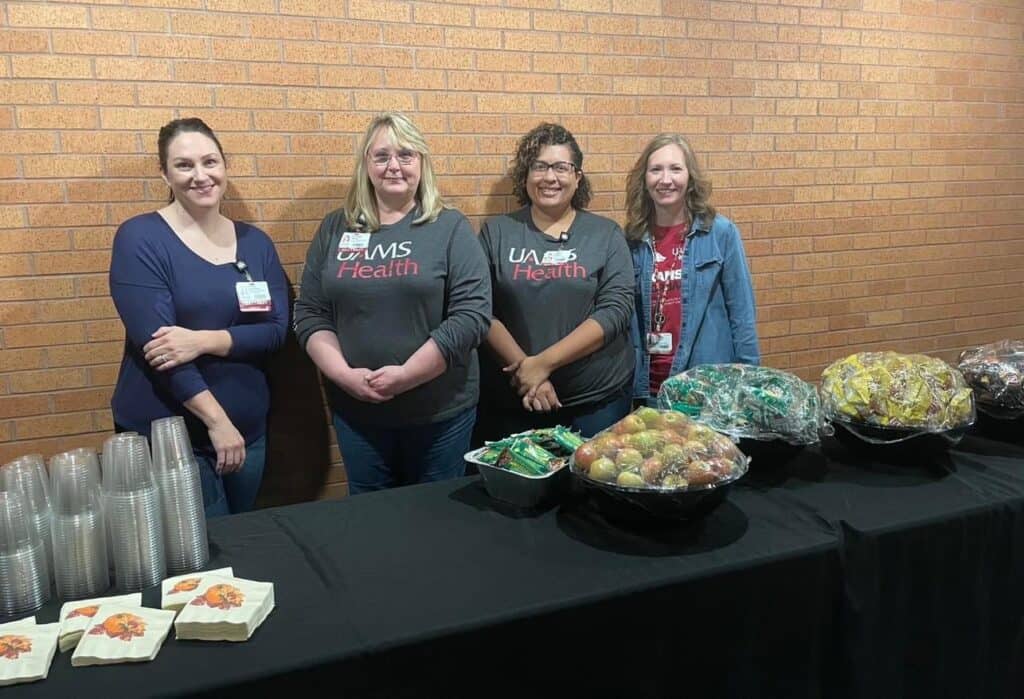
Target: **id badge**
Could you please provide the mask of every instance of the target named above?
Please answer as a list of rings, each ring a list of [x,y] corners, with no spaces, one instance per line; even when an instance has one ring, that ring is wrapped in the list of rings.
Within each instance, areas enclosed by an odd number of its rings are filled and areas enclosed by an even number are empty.
[[[672,343],[672,334],[665,332],[647,333],[647,353],[661,355],[671,354],[673,350]]]
[[[552,250],[544,253],[540,264],[547,266],[565,264],[571,260],[572,251],[568,250]]]
[[[236,294],[238,298],[239,308],[241,312],[262,312],[272,310],[272,300],[270,294],[268,285],[266,281],[259,281],[255,282],[236,282]]]
[[[339,252],[360,252],[364,251],[368,248],[370,237],[370,233],[346,231],[341,237],[338,248]]]

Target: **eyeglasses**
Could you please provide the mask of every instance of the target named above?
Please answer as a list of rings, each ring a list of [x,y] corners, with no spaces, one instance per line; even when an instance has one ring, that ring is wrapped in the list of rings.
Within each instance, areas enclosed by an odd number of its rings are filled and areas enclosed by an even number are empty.
[[[577,169],[573,162],[566,161],[560,161],[552,163],[548,163],[540,160],[534,160],[530,165],[529,169],[531,173],[538,174],[545,174],[549,169],[553,170],[558,175],[568,175],[573,173]]]
[[[410,165],[419,157],[419,153],[415,151],[403,149],[395,153],[388,153],[382,152],[374,153],[370,158],[371,162],[378,167],[385,167],[391,162],[392,158],[396,158],[400,165]]]

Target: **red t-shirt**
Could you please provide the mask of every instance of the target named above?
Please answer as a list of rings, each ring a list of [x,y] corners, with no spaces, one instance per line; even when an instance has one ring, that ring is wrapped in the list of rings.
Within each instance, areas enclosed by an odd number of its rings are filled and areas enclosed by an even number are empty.
[[[683,312],[681,298],[683,250],[686,242],[687,224],[683,223],[668,227],[652,226],[654,242],[655,263],[652,277],[651,326],[646,330],[650,333],[670,333],[672,337],[671,354],[650,354],[650,391],[652,396],[658,392],[663,381],[668,378],[681,334]]]

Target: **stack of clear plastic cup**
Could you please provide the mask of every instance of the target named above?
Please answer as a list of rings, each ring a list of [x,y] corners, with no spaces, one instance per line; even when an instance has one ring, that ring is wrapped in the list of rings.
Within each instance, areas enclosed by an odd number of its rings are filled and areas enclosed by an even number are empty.
[[[76,450],[55,455],[50,462],[50,488],[53,517],[51,522],[54,562],[54,576],[58,597],[65,601],[96,596],[106,591],[110,584],[106,539],[106,531],[98,471],[88,458]]]
[[[53,557],[51,526],[52,516],[48,478],[43,457],[37,453],[20,457],[4,465],[0,472],[0,490],[20,493],[24,499],[30,519],[35,527],[45,550],[46,571],[48,584],[52,583]]]
[[[104,470],[110,462],[112,450],[114,449],[114,444],[138,435],[138,433],[133,431],[128,431],[117,433],[108,438],[104,443],[102,450],[102,463]]]
[[[26,502],[20,492],[0,492],[0,616],[10,616],[35,611],[49,599],[50,590],[45,558],[45,549],[34,524],[31,520]]]
[[[210,560],[199,467],[194,455],[183,417],[176,416],[153,421],[151,428],[154,473],[160,489],[168,573],[177,574],[199,570]]]
[[[111,446],[109,462],[104,463],[102,485],[104,506],[114,560],[114,572],[116,587],[123,592],[135,592],[158,584],[167,576],[159,491],[152,470],[148,442],[144,436],[130,436],[114,442]]]

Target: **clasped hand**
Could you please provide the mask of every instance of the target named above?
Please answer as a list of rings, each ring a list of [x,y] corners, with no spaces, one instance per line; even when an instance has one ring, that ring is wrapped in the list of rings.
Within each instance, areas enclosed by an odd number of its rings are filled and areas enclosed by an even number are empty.
[[[405,367],[397,365],[388,365],[374,370],[363,368],[353,368],[346,372],[341,385],[352,397],[366,402],[377,403],[384,402],[412,388],[412,382]]]
[[[528,356],[503,368],[503,372],[510,375],[510,384],[521,398],[524,409],[530,411],[548,412],[562,407],[550,379],[551,368],[541,359],[537,356]]]

